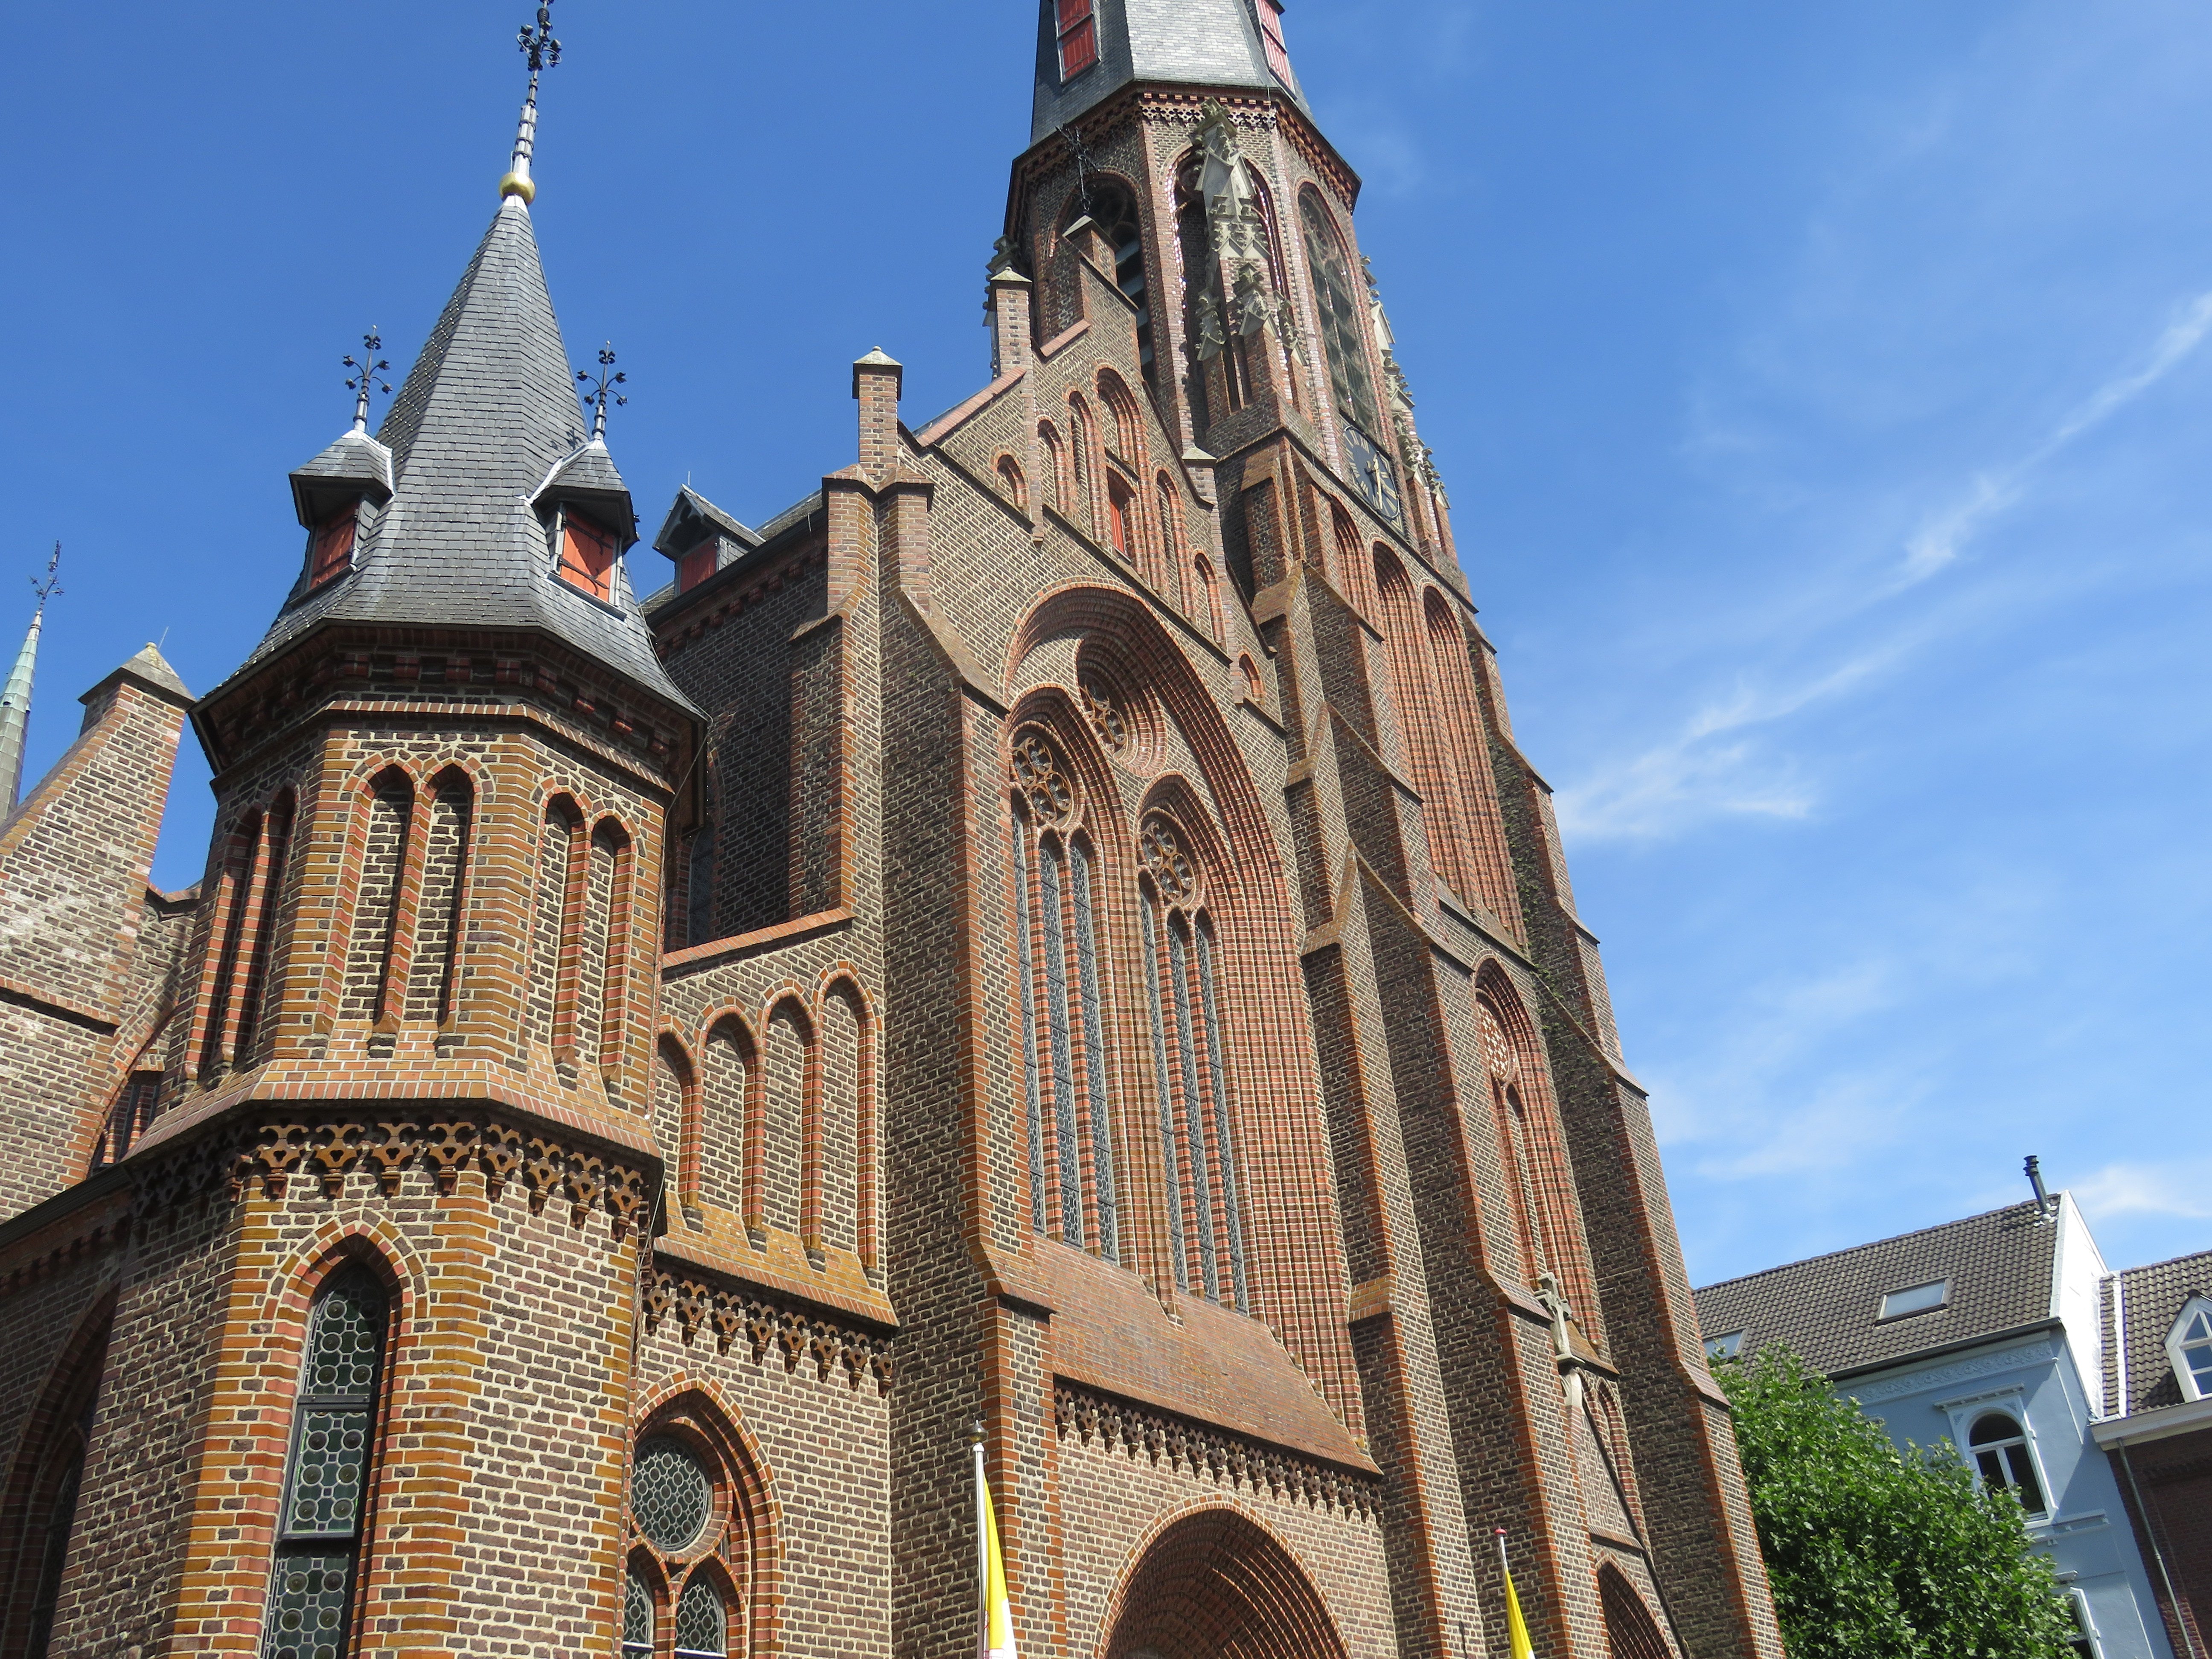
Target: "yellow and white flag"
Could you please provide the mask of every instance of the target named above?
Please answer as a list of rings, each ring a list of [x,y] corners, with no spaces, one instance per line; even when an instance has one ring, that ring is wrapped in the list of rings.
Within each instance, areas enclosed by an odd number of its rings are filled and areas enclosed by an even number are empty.
[[[1503,1581],[1510,1659],[1534,1659],[1532,1645],[1507,1562],[1504,1529],[1499,1528],[1496,1534]]]
[[[1007,1594],[1004,1563],[995,1522],[994,1507],[985,1472],[983,1443],[979,1437],[975,1445],[975,1484],[978,1536],[978,1581],[980,1611],[978,1641],[979,1659],[1018,1659],[1011,1605]]]

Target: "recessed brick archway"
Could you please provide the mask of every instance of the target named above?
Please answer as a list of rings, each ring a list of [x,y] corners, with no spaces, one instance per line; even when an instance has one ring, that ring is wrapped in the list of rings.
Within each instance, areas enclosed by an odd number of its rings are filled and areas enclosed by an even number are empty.
[[[1118,1613],[1102,1659],[1346,1659],[1346,1649],[1317,1590],[1289,1552],[1259,1524],[1237,1510],[1211,1507],[1182,1517],[1158,1535],[1131,1570],[1117,1598]]]

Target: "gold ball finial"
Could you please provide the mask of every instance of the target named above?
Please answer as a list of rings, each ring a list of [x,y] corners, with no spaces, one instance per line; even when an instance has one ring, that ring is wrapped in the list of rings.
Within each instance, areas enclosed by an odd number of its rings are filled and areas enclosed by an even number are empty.
[[[510,172],[501,179],[499,189],[502,198],[511,196],[520,197],[526,206],[533,202],[536,192],[534,182],[526,175],[518,172]]]

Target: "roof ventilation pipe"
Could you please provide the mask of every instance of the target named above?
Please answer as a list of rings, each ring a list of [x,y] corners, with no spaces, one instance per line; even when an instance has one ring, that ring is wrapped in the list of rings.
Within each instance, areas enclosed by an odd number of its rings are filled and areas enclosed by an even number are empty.
[[[2039,1167],[2039,1158],[2033,1154],[2025,1158],[2024,1171],[2032,1187],[2039,1212],[2047,1218],[2055,1213],[2058,1202],[2047,1193]]]

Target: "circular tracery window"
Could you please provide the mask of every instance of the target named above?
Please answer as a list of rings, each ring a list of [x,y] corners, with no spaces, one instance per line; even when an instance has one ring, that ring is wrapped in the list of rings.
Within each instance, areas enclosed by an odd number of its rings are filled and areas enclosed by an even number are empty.
[[[1074,794],[1066,769],[1056,750],[1041,731],[1030,727],[1018,734],[1013,743],[1012,764],[1016,782],[1040,819],[1056,820],[1066,817],[1073,806]]]
[[[1171,903],[1186,903],[1194,896],[1197,887],[1197,871],[1185,850],[1180,829],[1161,814],[1148,814],[1139,833],[1142,858],[1160,887],[1163,896]]]
[[[712,1482],[704,1465],[689,1448],[672,1437],[661,1436],[646,1442],[639,1449],[633,1480],[631,1508],[638,1527],[647,1540],[665,1554],[679,1555],[699,1540],[712,1516]]]

